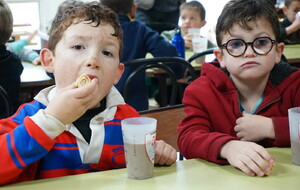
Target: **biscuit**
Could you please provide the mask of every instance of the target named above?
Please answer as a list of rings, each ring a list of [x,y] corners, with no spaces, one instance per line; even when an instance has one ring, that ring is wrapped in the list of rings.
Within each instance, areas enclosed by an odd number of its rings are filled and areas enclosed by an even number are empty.
[[[264,174],[267,176],[269,176],[272,172],[275,167],[275,162],[274,162],[270,164],[270,171]]]
[[[82,75],[78,78],[77,77],[76,84],[75,82],[76,87],[81,87],[91,82],[91,81],[90,77],[84,74]]]

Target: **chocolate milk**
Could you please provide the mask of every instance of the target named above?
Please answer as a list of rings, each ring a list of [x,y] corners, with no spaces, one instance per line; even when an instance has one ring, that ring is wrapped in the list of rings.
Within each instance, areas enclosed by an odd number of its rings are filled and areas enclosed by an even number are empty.
[[[147,153],[145,144],[129,144],[125,143],[124,145],[125,147],[126,165],[128,172],[128,177],[134,179],[145,179],[153,177],[153,168],[154,166],[152,162]]]

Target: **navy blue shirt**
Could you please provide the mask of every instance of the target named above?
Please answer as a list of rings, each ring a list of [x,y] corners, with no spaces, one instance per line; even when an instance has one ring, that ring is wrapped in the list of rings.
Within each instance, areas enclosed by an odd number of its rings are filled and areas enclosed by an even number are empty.
[[[129,17],[125,15],[119,15],[119,21],[123,30],[123,49],[121,58],[121,62],[123,62],[140,58],[145,58],[147,53],[151,53],[154,57],[173,56],[178,57],[177,50],[172,44],[168,42],[155,31],[154,31],[148,27],[143,23],[139,21],[130,21]],[[133,82],[134,84],[131,83],[129,90],[130,100],[125,102],[132,106],[139,111],[148,109],[148,99],[146,81],[145,77],[146,77],[145,73],[144,73],[136,77]],[[124,91],[124,85],[128,76],[137,68],[132,66],[130,67],[125,67],[125,70],[120,80],[116,85],[117,88],[122,95]],[[181,66],[176,66],[172,68],[178,78],[182,77],[184,70]]]
[[[20,103],[19,101],[20,79],[20,77],[23,71],[23,67],[19,58],[13,53],[7,50],[5,45],[0,45],[0,84],[2,87],[7,93],[10,100],[10,102],[12,106],[13,112],[17,109]],[[5,112],[2,112],[6,109],[4,109],[4,105],[2,101],[0,101],[0,118],[2,118]]]

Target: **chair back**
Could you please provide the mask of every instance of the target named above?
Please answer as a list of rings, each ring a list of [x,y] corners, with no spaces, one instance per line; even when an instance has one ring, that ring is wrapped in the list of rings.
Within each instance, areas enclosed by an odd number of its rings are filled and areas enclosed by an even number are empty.
[[[189,64],[190,63],[196,59],[203,56],[210,54],[214,54],[213,53],[214,48],[210,48],[212,49],[208,49],[202,52],[196,53],[188,59]]]
[[[166,100],[166,105],[175,105],[176,99],[179,89],[176,77],[173,71],[169,65],[172,64],[179,64],[185,67],[189,72],[189,74],[191,78],[191,80],[195,80],[196,78],[196,74],[194,69],[192,65],[186,61],[186,60],[179,57],[156,57],[152,58],[142,58],[129,61],[125,62],[124,63],[125,66],[138,66],[129,76],[125,82],[125,85],[123,95],[125,102],[129,99],[129,95],[128,90],[131,83],[137,75],[150,69],[159,69],[154,72],[156,76],[161,77],[167,75],[168,77],[171,81],[172,88],[171,93],[169,100],[168,101],[167,93],[165,93],[161,95],[161,99]],[[182,94],[184,93],[180,93],[178,94]],[[167,88],[166,85],[165,88]]]
[[[178,135],[177,126],[179,122],[185,115],[184,109],[184,105],[183,104],[179,104],[179,105],[170,106],[162,108],[152,109],[153,110],[140,111],[139,114],[144,117],[148,117],[155,118],[157,121],[157,128],[156,135],[158,140],[162,140],[169,144],[173,147],[178,151],[177,141]]]
[[[6,118],[12,115],[12,107],[10,101],[8,97],[8,95],[5,89],[2,88],[2,86],[0,86],[0,107],[1,109],[4,108],[4,110],[1,110],[0,113],[0,118]]]

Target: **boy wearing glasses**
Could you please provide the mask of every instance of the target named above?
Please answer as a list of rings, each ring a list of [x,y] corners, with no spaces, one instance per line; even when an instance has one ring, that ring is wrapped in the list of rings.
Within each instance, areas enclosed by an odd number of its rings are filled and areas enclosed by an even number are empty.
[[[270,147],[274,146],[281,147],[290,146],[288,115],[288,108],[300,106],[300,70],[280,61],[284,47],[284,43],[277,43],[280,34],[278,20],[274,5],[262,0],[231,0],[224,8],[218,20],[216,28],[216,37],[219,48],[214,53],[220,64],[221,68],[217,68],[214,64],[203,63],[200,77],[187,87],[183,101],[185,105],[186,116],[180,122],[178,128],[179,133],[178,144],[181,153],[187,158],[202,158],[220,164],[230,164],[251,176],[263,176],[271,172],[275,160],[264,147]]]

